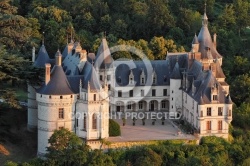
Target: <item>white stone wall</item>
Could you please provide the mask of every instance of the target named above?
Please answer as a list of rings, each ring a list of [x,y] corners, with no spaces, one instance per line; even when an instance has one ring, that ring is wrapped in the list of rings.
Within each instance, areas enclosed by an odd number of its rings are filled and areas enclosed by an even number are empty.
[[[198,103],[191,97],[193,96],[191,96],[185,92],[183,92],[183,115],[186,120],[193,126],[197,129],[200,127],[198,126],[200,126],[198,121],[197,118],[199,116],[198,113],[198,109],[197,105]]]
[[[76,95],[66,95],[62,96],[48,95],[42,95],[37,93],[36,97],[38,104],[38,155],[42,155],[46,153],[46,149],[49,145],[48,140],[55,130],[59,129],[61,127],[69,129],[71,131],[73,131],[74,127],[74,118],[72,118],[73,114],[74,114],[75,106]],[[59,108],[63,108],[64,110],[64,118],[59,118]]]
[[[181,79],[170,79],[170,108],[170,112],[176,112],[178,108],[179,109],[181,110],[182,108],[182,90],[180,89],[181,85]]]
[[[199,112],[202,111],[203,111],[203,117],[201,117],[199,118],[200,122],[200,135],[205,136],[211,135],[215,135],[220,137],[227,138],[228,136],[229,125],[231,121],[232,120],[228,120],[228,111],[231,107],[231,105],[223,104],[208,104],[200,106],[199,107]],[[218,116],[218,107],[223,107],[223,112],[222,116]],[[207,130],[207,121],[211,121],[211,131]],[[211,107],[211,116],[207,116],[207,107]],[[221,121],[222,121],[222,130],[218,130],[218,122]]]
[[[37,107],[36,94],[36,90],[32,86],[28,84],[28,124],[27,128],[30,132],[31,131],[37,130],[37,126],[38,114]]]
[[[102,138],[106,138],[109,137],[108,131],[109,127],[109,99],[107,86],[103,87],[105,88],[102,88],[98,91],[93,91],[89,89],[88,92],[81,92],[82,95],[88,97],[83,97],[79,99],[76,103],[76,108],[78,120],[78,125],[76,128],[76,133],[79,137],[84,138],[88,140],[94,140]],[[97,118],[97,128],[93,130],[93,125],[92,127],[93,121],[93,114],[95,114]],[[84,129],[84,115],[86,115],[86,129]],[[94,95],[96,96],[94,101]]]
[[[155,105],[155,110],[161,110],[161,101],[164,100],[169,100],[170,90],[170,86],[166,86],[137,86],[135,87],[131,86],[119,87],[115,87],[114,94],[111,98],[111,103],[112,103],[111,107],[111,111],[114,112],[116,112],[116,106],[117,102],[119,102],[123,104],[125,109],[124,111],[127,111],[126,107],[129,102],[135,103],[135,111],[139,110],[138,103],[140,101],[144,101],[146,105],[147,110],[143,110],[148,112],[151,107],[150,106],[150,101],[157,101]],[[164,96],[163,93],[164,89],[167,89],[167,96]],[[133,97],[130,97],[129,92],[131,90],[133,90]],[[122,97],[118,97],[118,92],[121,91],[122,93]],[[155,96],[152,96],[152,90],[155,89]],[[141,92],[142,90],[144,91],[144,95],[142,96]],[[167,111],[169,109],[168,107]]]

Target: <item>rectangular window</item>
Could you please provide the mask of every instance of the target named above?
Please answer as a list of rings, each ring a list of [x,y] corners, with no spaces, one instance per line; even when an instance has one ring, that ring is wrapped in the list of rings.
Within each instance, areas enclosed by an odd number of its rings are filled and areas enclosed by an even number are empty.
[[[92,129],[97,129],[97,119],[96,114],[93,114],[92,119]]]
[[[163,89],[163,96],[167,96],[167,89]]]
[[[86,120],[87,122],[86,114],[84,112],[83,125],[83,129],[86,130]]]
[[[156,84],[156,77],[154,75],[153,80],[153,84]]]
[[[129,97],[133,97],[133,90],[130,90],[129,93]]]
[[[218,116],[222,116],[223,114],[223,107],[218,107]]]
[[[103,78],[103,77],[104,76],[100,75],[100,79],[102,82]]]
[[[130,103],[127,105],[127,109],[130,110],[131,110],[132,106]]]
[[[111,80],[110,79],[110,75],[107,75],[107,81]]]
[[[161,106],[163,109],[166,108],[166,100],[164,100],[161,102]]]
[[[118,92],[118,97],[122,97],[122,91],[120,89]]]
[[[211,116],[211,107],[208,107],[207,110],[207,116]]]
[[[213,95],[213,99],[214,101],[218,100],[218,96],[217,95]]]
[[[218,130],[222,130],[222,121],[220,121],[222,120],[218,121]]]
[[[142,77],[141,80],[141,84],[144,84],[144,77]]]
[[[156,90],[154,89],[152,89],[152,96],[156,96]]]
[[[63,108],[59,108],[59,119],[64,119],[64,109]]]
[[[207,121],[206,129],[209,130],[211,130],[211,121]]]
[[[93,99],[95,102],[96,100],[96,94],[94,94]]]
[[[141,100],[139,103],[139,109],[143,109],[143,102]]]
[[[144,90],[141,90],[141,96],[144,96]]]

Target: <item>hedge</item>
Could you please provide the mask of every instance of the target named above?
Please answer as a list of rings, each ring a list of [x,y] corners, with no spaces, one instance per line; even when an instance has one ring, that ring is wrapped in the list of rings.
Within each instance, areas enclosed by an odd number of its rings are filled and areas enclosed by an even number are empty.
[[[118,123],[111,119],[109,119],[109,136],[120,136],[121,134],[120,125]]]

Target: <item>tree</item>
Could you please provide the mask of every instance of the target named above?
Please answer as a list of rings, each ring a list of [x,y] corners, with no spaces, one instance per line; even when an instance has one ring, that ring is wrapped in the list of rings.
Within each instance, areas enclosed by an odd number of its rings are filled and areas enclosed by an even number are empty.
[[[162,160],[160,155],[159,155],[151,149],[149,148],[143,148],[139,154],[140,154],[138,158],[136,160],[134,164],[134,165],[143,166],[149,166],[153,165],[156,166],[161,166],[162,164]]]
[[[250,116],[250,103],[244,102],[240,105],[240,106],[234,109],[233,114],[233,118],[234,116],[232,123],[235,126],[239,127],[243,129],[249,129],[250,124],[249,120]]]
[[[64,46],[67,42],[67,38],[66,38],[68,34],[68,29],[72,30],[72,19],[68,12],[64,10],[58,8],[54,6],[51,6],[47,7],[36,7],[29,16],[36,18],[41,26],[41,30],[44,32],[46,48],[49,54],[50,55],[54,55],[55,50],[57,50],[60,46]]]
[[[231,87],[232,100],[237,104],[235,105],[239,105],[245,101],[250,101],[250,78],[248,74],[238,75],[232,82],[231,85],[230,89]]]
[[[150,48],[156,60],[157,59],[165,59],[165,58],[167,54],[167,52],[177,52],[178,49],[181,52],[185,51],[183,47],[177,47],[177,45],[175,45],[173,40],[171,39],[166,39],[163,37],[153,37],[150,42],[149,44],[149,48]]]
[[[10,2],[12,1],[8,0],[1,0],[0,3],[0,43],[4,44],[8,50],[12,50],[16,52],[20,51],[20,49],[22,49],[27,46],[31,37],[32,37],[32,30],[30,25],[28,19],[16,14],[17,12],[17,8],[13,6],[11,6]]]
[[[234,7],[231,3],[230,5],[226,4],[226,5],[222,13],[222,14],[219,15],[218,20],[218,25],[224,29],[231,29],[235,27],[236,25],[236,17],[234,9]]]
[[[63,129],[59,130],[55,130],[53,134],[48,141],[50,145],[47,149],[48,151],[48,156],[47,154],[48,159],[53,160],[58,164],[61,165],[68,163],[69,164],[81,165],[87,162],[89,147],[83,143],[81,139],[78,136],[66,129]]]
[[[177,18],[177,26],[184,30],[185,34],[188,35],[192,35],[192,36],[199,30],[201,23],[201,16],[199,12],[190,10],[191,9],[181,8]],[[183,39],[184,38],[180,39],[183,40]],[[180,40],[179,38],[178,40]]]
[[[170,13],[167,3],[163,3],[165,2],[161,0],[155,0],[151,1],[148,1],[148,6],[150,6],[149,10],[148,11],[147,18],[148,28],[149,32],[150,32],[148,36],[150,37],[153,36],[161,36],[165,35],[166,31],[175,26],[175,22],[174,18]]]
[[[87,164],[93,166],[113,166],[115,165],[112,160],[112,158],[108,155],[104,153],[100,150],[94,150],[90,152],[89,155],[88,161]]]
[[[234,1],[235,13],[237,17],[236,18],[236,24],[238,27],[239,36],[241,36],[241,31],[244,27],[245,28],[250,25],[249,10],[250,12],[250,3],[246,0],[236,0]]]
[[[24,73],[25,67],[29,65],[29,62],[23,58],[14,54],[9,54],[3,46],[0,46],[0,84],[2,87],[4,83],[9,83],[13,85],[15,85],[19,83],[22,83],[25,79],[25,75]],[[6,103],[7,103],[12,107],[20,108],[19,107],[19,105],[15,98],[15,94],[13,90],[9,88],[7,89],[8,88],[4,89],[0,89],[0,99],[4,99]]]

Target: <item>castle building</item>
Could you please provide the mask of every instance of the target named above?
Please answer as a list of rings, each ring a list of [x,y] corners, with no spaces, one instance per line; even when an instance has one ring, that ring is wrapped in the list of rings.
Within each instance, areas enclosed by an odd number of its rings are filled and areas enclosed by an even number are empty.
[[[208,28],[208,19],[205,12],[202,18],[202,27],[198,35],[194,37],[191,51],[182,53],[168,53],[165,60],[158,60],[148,61],[144,59],[140,61],[128,60],[124,59],[120,60],[113,60],[106,39],[103,38],[99,47],[96,55],[86,52],[80,45],[80,43],[71,41],[65,48],[62,54],[58,50],[54,59],[50,59],[44,45],[42,45],[35,61],[35,55],[33,50],[34,67],[45,67],[45,81],[43,87],[28,85],[28,127],[29,131],[38,130],[38,155],[45,155],[48,141],[54,130],[62,128],[67,128],[82,138],[88,140],[95,140],[109,137],[109,116],[118,112],[158,112],[162,111],[170,113],[179,113],[183,119],[191,125],[200,137],[214,135],[219,137],[228,138],[229,126],[232,119],[232,102],[229,93],[229,86],[225,81],[225,76],[221,67],[222,63],[222,56],[217,52],[216,45],[216,34],[211,38]]]

